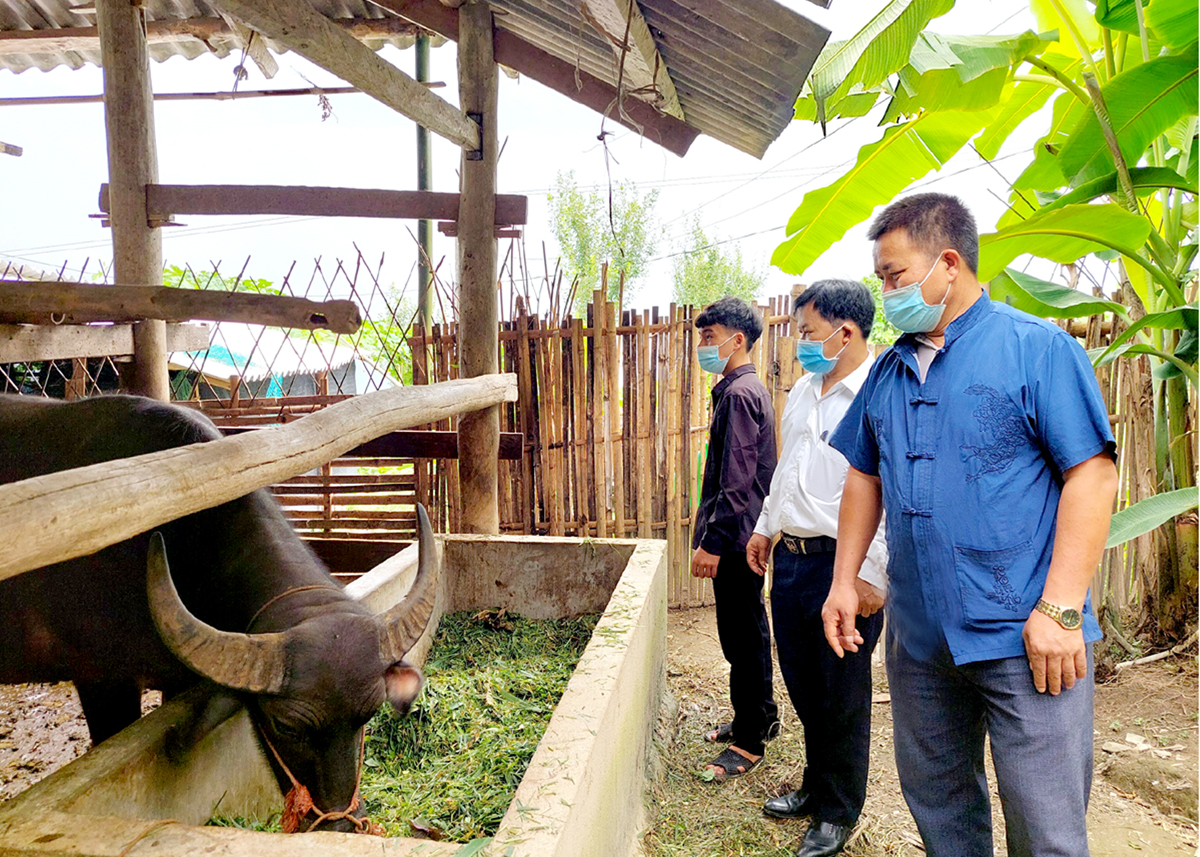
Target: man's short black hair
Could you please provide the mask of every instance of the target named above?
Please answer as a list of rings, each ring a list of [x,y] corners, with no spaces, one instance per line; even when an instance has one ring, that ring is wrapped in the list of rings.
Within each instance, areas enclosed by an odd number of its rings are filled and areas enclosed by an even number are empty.
[[[811,304],[821,317],[832,324],[852,322],[858,327],[865,339],[869,338],[875,315],[875,302],[869,288],[861,282],[839,279],[827,279],[813,283],[794,299],[793,313],[798,313],[805,306]]]
[[[697,329],[719,324],[728,329],[743,333],[746,340],[746,347],[749,351],[761,335],[763,326],[760,316],[746,301],[732,296],[726,296],[707,306],[694,321]]]
[[[963,259],[972,274],[977,273],[979,252],[977,225],[971,213],[959,199],[950,195],[935,193],[924,193],[910,196],[892,203],[875,219],[867,236],[872,242],[897,229],[904,229],[912,243],[933,256],[948,248],[956,250]]]

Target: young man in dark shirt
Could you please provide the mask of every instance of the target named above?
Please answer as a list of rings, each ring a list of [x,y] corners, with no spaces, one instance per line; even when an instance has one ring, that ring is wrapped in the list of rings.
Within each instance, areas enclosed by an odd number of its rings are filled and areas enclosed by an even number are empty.
[[[746,302],[727,296],[709,306],[695,319],[701,342],[697,355],[701,369],[724,377],[712,390],[713,408],[708,451],[693,539],[692,575],[713,579],[719,640],[730,667],[730,695],[735,717],[731,723],[722,724],[704,736],[709,742],[728,741],[733,743],[707,767],[716,780],[744,774],[761,761],[765,742],[779,730],[777,707],[773,699],[769,628],[762,595],[763,578],[748,568],[745,551],[767,494],[776,462],[775,425],[771,396],[756,374],[748,353],[762,333],[762,320]]]

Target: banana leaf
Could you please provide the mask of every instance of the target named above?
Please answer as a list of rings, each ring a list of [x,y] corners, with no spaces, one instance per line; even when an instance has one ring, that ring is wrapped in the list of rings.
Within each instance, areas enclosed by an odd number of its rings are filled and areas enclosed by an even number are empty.
[[[1145,9],[1145,24],[1172,52],[1179,52],[1197,41],[1198,25],[1198,5],[1196,0],[1156,0]]]
[[[1135,191],[1142,190],[1149,193],[1159,188],[1175,188],[1194,194],[1198,193],[1196,185],[1178,174],[1174,170],[1164,167],[1136,167],[1129,170]],[[1118,191],[1118,177],[1115,171],[1083,184],[1072,191],[1042,206],[1041,212],[1051,211],[1069,205],[1088,202],[1103,195],[1115,195]]]
[[[1064,319],[1086,317],[1105,312],[1113,312],[1124,317],[1126,310],[1121,304],[1058,284],[1045,281],[1010,267],[992,280],[989,289],[992,299],[1042,318]]]
[[[1114,249],[1136,261],[1152,227],[1146,218],[1131,213],[1113,204],[1081,205],[1076,204],[1049,212],[1042,212],[996,232],[980,236],[980,261],[978,274],[980,281],[987,281],[998,275],[1014,259],[1027,253],[1064,264],[1072,263],[1087,254],[1106,248]]]
[[[870,90],[907,64],[914,42],[932,19],[948,12],[954,6],[954,0],[892,0],[851,39],[826,46],[817,59],[805,87],[816,105],[817,119],[824,127],[827,120],[827,107],[857,86],[861,90]]]
[[[993,111],[965,112],[957,111],[926,113],[901,125],[888,128],[879,141],[861,148],[855,165],[829,185],[806,193],[787,225],[788,238],[775,249],[770,262],[788,273],[800,274],[852,227],[867,219],[878,205],[890,202],[913,181],[942,166],[982,127],[994,117]]]
[[[1115,352],[1123,345],[1128,342],[1142,329],[1151,328],[1182,330],[1195,330],[1200,312],[1194,307],[1178,307],[1166,311],[1147,314],[1132,324],[1117,337],[1092,361],[1097,368],[1106,364],[1116,357]]]
[[[1101,87],[1112,125],[1127,165],[1136,165],[1154,138],[1173,126],[1182,116],[1196,115],[1198,106],[1198,73],[1196,56],[1162,56],[1117,75]],[[1073,187],[1092,180],[1116,169],[1094,110],[1088,110],[1079,120],[1059,154],[1060,168]]]
[[[995,158],[1006,139],[1027,119],[1043,107],[1051,95],[1058,91],[1057,86],[1031,81],[1023,81],[1008,89],[1006,98],[1002,99],[1002,109],[995,121],[986,128],[975,142],[975,146],[980,155],[989,160]]]
[[[1197,507],[1197,489],[1193,487],[1161,493],[1138,502],[1116,513],[1112,516],[1106,548],[1115,547],[1155,529],[1175,517]]]

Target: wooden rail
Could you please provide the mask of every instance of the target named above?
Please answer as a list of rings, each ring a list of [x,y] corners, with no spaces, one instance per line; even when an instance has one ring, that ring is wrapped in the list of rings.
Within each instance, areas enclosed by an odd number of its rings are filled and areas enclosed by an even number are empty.
[[[491,375],[421,387],[400,387],[360,396],[283,426],[48,475],[0,486],[0,579],[95,552],[171,520],[232,500],[253,490],[302,474],[381,434],[517,400],[515,376]]]
[[[340,334],[354,334],[361,325],[361,314],[356,304],[349,300],[312,301],[298,297],[165,287],[148,285],[103,285],[63,282],[0,280],[0,324],[77,324],[89,322],[124,322],[158,319],[173,322],[196,320],[242,322],[297,329],[327,329]]]

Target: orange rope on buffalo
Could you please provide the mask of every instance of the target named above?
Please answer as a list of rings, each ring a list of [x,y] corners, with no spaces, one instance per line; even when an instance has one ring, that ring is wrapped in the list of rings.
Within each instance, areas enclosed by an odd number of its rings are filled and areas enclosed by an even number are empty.
[[[365,728],[360,734],[360,747],[358,771],[353,797],[345,810],[326,812],[315,806],[308,789],[295,778],[278,753],[267,735],[263,732],[263,738],[277,762],[292,783],[292,788],[285,798],[285,805],[281,820],[281,827],[284,833],[294,833],[300,829],[300,823],[309,812],[316,812],[317,818],[309,825],[308,831],[327,821],[348,820],[355,826],[356,833],[380,836],[385,836],[384,828],[365,817],[356,817],[353,813],[359,808],[362,765],[365,755]]]

